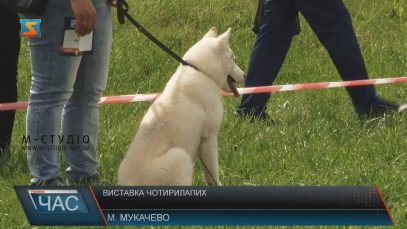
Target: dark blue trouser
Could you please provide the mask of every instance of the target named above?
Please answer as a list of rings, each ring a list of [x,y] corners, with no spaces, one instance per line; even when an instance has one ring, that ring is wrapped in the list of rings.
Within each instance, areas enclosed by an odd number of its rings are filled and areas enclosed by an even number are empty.
[[[341,0],[265,0],[264,11],[259,33],[251,56],[246,84],[247,87],[271,85],[275,79],[283,63],[297,28],[296,19],[299,11],[303,15],[317,36],[328,52],[343,80],[356,80],[367,79],[368,75],[364,62],[353,28],[350,15],[346,7]],[[373,86],[364,86],[360,87],[348,88],[347,89],[357,112],[361,113],[370,108],[371,104],[377,103],[378,99]],[[240,113],[250,113],[259,114],[265,111],[267,102],[270,98],[270,94],[255,94],[243,96],[241,104],[237,111]]]
[[[20,45],[20,38],[19,34],[20,28],[19,18],[17,13],[12,12],[4,6],[0,4],[0,20],[2,23],[2,34],[0,37],[0,103],[8,103],[17,101],[17,76],[18,60]],[[3,152],[10,144],[13,128],[15,113],[15,111],[0,111],[0,157],[2,156]]]

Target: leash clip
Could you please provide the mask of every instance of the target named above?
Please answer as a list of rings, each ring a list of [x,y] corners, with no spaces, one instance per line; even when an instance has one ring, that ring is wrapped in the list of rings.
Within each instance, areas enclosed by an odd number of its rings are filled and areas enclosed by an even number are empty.
[[[120,24],[124,24],[125,22],[125,12],[126,14],[129,8],[128,3],[124,0],[118,0],[117,3],[117,17]]]

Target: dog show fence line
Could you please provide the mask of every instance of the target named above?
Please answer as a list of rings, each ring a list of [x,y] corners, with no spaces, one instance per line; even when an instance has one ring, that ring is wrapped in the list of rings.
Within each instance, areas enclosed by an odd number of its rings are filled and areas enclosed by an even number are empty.
[[[305,83],[301,84],[289,84],[285,85],[265,86],[256,87],[238,88],[239,94],[247,94],[270,93],[274,93],[288,91],[311,90],[316,90],[333,88],[346,87],[351,87],[373,85],[387,84],[406,83],[407,81],[407,77],[398,77],[396,78],[368,79],[366,80],[344,81],[334,82]],[[128,95],[110,96],[102,97],[99,103],[102,104],[118,104],[138,102],[149,101],[157,99],[160,95],[160,93],[149,93],[147,94],[138,94]],[[18,102],[16,103],[6,103],[0,104],[0,111],[27,109],[28,105],[28,102]],[[223,91],[222,96],[229,96],[233,93],[224,93]]]

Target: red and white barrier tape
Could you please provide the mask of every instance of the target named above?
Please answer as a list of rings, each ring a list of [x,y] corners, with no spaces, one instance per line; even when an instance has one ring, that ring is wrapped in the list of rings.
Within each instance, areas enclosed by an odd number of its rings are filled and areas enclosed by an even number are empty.
[[[239,94],[246,94],[269,93],[274,93],[286,91],[314,90],[343,87],[350,87],[372,85],[386,84],[405,83],[407,82],[407,77],[399,77],[397,78],[369,79],[367,80],[345,81],[335,82],[306,83],[302,84],[277,85],[273,86],[262,86],[258,87],[238,88]],[[155,100],[159,97],[160,93],[154,93],[150,94],[142,94],[126,95],[112,96],[102,97],[99,104],[118,104],[138,102]],[[19,102],[15,103],[6,103],[0,104],[0,111],[11,110],[25,109],[29,106],[27,102]],[[228,96],[232,93],[223,93],[224,96]]]

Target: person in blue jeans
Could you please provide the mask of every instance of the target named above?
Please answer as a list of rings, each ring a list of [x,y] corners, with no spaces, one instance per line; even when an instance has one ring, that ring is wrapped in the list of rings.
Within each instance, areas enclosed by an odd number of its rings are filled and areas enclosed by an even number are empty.
[[[86,184],[98,181],[98,163],[96,157],[97,140],[99,116],[99,107],[98,103],[106,86],[112,38],[112,26],[110,6],[106,0],[48,0],[48,4],[42,17],[41,32],[42,37],[29,39],[32,67],[32,79],[26,124],[27,134],[30,138],[27,145],[29,169],[33,177],[31,181],[32,185],[62,185],[64,182],[60,174],[60,156],[58,152],[62,151],[69,166],[65,172],[71,184]],[[76,21],[76,32],[80,37],[93,31],[93,49],[91,55],[69,56],[61,55],[60,48],[63,39],[64,21],[66,17],[74,17]]]
[[[285,59],[293,38],[298,32],[298,12],[302,14],[320,41],[327,50],[340,75],[343,80],[359,80],[368,79],[368,75],[352,24],[351,17],[342,0],[261,0],[260,15],[260,22],[258,30],[258,34],[250,60],[248,74],[245,85],[249,87],[271,85],[275,79]],[[356,111],[361,117],[382,115],[386,113],[393,113],[406,111],[406,105],[397,105],[378,97],[373,86],[348,87],[347,89]],[[247,115],[253,118],[264,120],[269,118],[266,112],[266,106],[271,94],[252,94],[243,96],[240,106],[236,109],[239,115]]]

